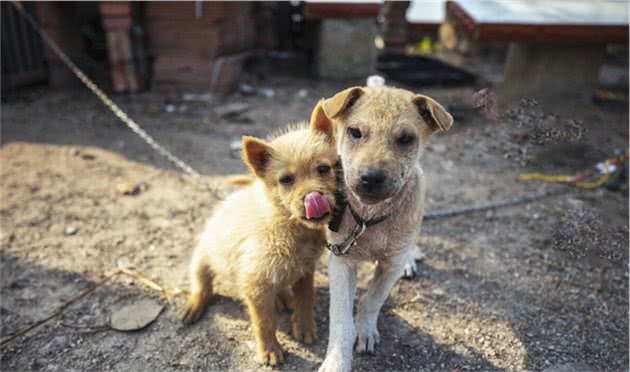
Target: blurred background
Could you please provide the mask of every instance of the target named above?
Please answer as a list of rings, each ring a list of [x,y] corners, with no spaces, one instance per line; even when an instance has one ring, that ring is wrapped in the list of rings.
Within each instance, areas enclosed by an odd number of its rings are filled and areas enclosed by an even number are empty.
[[[0,215],[0,371],[125,371],[258,370],[246,311],[238,300],[217,296],[198,324],[184,328],[175,315],[188,281],[188,267],[197,236],[219,198],[130,129],[81,82],[36,30],[50,38],[119,108],[168,151],[192,168],[222,196],[239,187],[226,182],[229,176],[247,172],[240,158],[241,135],[265,137],[289,124],[307,120],[316,102],[352,85],[365,85],[367,76],[381,74],[388,84],[434,97],[456,118],[449,132],[432,134],[421,161],[427,180],[426,213],[518,200],[529,202],[424,221],[419,241],[418,276],[397,282],[378,321],[382,339],[375,356],[356,356],[354,370],[465,371],[524,370],[553,372],[628,371],[628,1],[493,0],[477,1],[345,1],[287,2],[1,2]],[[287,360],[283,370],[316,370],[325,355],[328,331],[328,284],[325,253],[316,273],[318,343],[307,347],[290,337],[289,313],[281,313],[279,335]],[[113,314],[121,314],[146,328],[132,332],[119,332]],[[359,293],[365,290],[371,269],[369,264],[359,269]],[[105,276],[122,267],[134,275]]]
[[[116,92],[137,92],[149,90],[225,93],[235,92],[244,81],[254,83],[271,75],[287,75],[348,81],[360,80],[373,73],[380,73],[390,80],[416,88],[439,85],[446,86],[506,83],[516,95],[567,94],[581,90],[602,99],[622,99],[627,92],[628,72],[628,3],[623,1],[564,2],[554,1],[414,1],[386,2],[376,1],[238,2],[48,2],[24,3],[25,9],[77,64],[102,85]],[[2,96],[24,86],[45,82],[56,89],[79,83],[42,42],[39,36],[18,14],[10,1],[3,5]]]

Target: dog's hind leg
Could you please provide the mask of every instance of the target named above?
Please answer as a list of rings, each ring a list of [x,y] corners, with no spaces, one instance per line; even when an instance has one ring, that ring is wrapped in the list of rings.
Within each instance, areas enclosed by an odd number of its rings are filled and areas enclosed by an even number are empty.
[[[380,336],[377,327],[377,320],[381,308],[388,296],[393,286],[400,276],[408,253],[404,252],[400,256],[392,258],[390,262],[379,261],[372,279],[369,285],[368,290],[362,297],[358,305],[355,325],[357,334],[356,352],[364,352],[373,353],[375,346],[380,340]]]
[[[276,298],[276,309],[279,311],[283,311],[294,310],[294,294],[290,288],[285,288],[278,291]]]
[[[402,274],[402,279],[412,279],[416,277],[417,273],[417,266],[416,262],[422,260],[425,255],[422,251],[418,245],[413,245],[408,251],[408,255],[405,261]]]
[[[313,314],[314,295],[313,272],[306,274],[293,285],[295,304],[294,312],[291,316],[293,336],[306,344],[312,344],[317,338],[317,329]]]
[[[189,324],[198,320],[201,316],[212,294],[212,285],[213,275],[209,266],[208,259],[203,250],[198,247],[194,254],[191,266],[190,276],[191,284],[189,297],[184,307],[180,313],[180,317],[185,324]]]

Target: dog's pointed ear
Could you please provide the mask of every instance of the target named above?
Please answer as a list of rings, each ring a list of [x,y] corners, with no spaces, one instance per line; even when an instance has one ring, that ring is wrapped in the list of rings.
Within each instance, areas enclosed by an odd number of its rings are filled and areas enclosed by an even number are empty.
[[[444,131],[448,131],[451,127],[453,123],[453,118],[441,105],[431,98],[423,95],[418,94],[414,97],[413,101],[422,117],[431,128],[432,132],[439,130]]]
[[[272,149],[270,145],[263,140],[254,137],[246,136],[242,136],[242,156],[245,163],[256,176],[263,177],[266,169],[272,157]]]
[[[323,99],[318,102],[311,115],[310,124],[311,131],[315,131],[326,135],[329,139],[333,139],[333,125],[332,120],[328,118],[322,107],[325,101]]]
[[[331,98],[325,100],[322,105],[323,110],[328,118],[334,118],[345,113],[349,109],[353,106],[356,102],[364,93],[363,89],[359,87],[353,87],[342,91],[338,93]]]

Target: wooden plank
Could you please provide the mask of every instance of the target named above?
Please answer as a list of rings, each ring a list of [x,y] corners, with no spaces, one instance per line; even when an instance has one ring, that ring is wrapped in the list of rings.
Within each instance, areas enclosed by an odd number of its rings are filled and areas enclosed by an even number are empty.
[[[481,22],[475,19],[465,8],[455,1],[448,1],[447,6],[447,20],[453,22],[458,30],[466,34],[474,40],[487,42],[498,41],[509,42],[513,41],[520,42],[547,43],[586,43],[590,44],[623,43],[628,43],[628,25],[606,24],[600,19],[592,24],[583,23],[570,24],[567,19],[555,21],[549,17],[546,22],[526,23],[516,23],[513,16],[507,19],[513,21],[500,23],[487,21]],[[495,20],[491,16],[484,19]]]
[[[213,23],[219,20],[233,16],[251,13],[252,6],[251,2],[228,2],[224,1],[202,2],[198,4],[191,1],[165,1],[163,2],[146,2],[144,9],[144,16],[146,20],[172,20],[187,21],[201,23]]]
[[[352,3],[306,2],[304,6],[304,13],[307,18],[317,19],[334,18],[348,19],[359,18],[376,18],[378,14],[380,6],[380,2]]]

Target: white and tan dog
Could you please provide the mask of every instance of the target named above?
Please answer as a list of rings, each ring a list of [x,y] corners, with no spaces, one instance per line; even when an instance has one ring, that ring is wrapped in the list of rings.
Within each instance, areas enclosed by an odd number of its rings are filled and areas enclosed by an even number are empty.
[[[377,321],[380,310],[392,287],[403,272],[406,265],[413,261],[412,253],[421,227],[426,186],[419,160],[431,133],[439,130],[446,131],[452,126],[453,120],[443,107],[431,98],[400,89],[382,86],[349,88],[324,101],[321,107],[335,125],[337,150],[341,160],[348,203],[336,225],[332,223],[327,235],[330,253],[328,273],[330,284],[330,331],[326,357],[319,371],[350,371],[354,343],[358,352],[372,352],[379,341]],[[378,261],[377,266],[367,292],[359,301],[356,318],[353,320],[353,306],[356,286],[357,266],[361,261]]]

